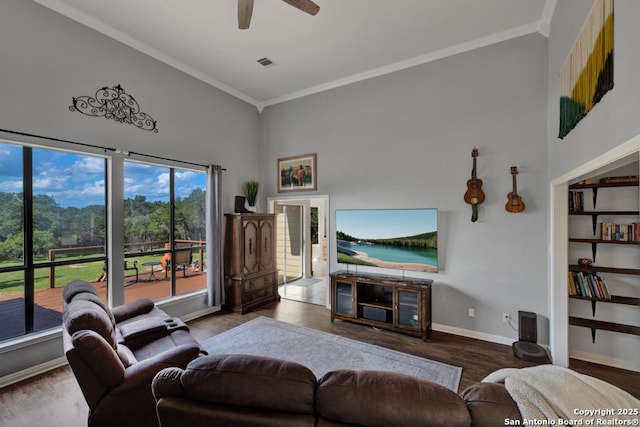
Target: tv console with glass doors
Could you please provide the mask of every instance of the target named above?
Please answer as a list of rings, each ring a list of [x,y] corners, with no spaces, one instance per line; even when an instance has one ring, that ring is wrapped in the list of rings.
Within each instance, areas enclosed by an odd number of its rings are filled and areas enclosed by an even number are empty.
[[[351,273],[347,271],[338,271],[331,274],[331,321],[338,319],[372,326],[421,337],[425,341],[430,337],[432,325],[431,306],[431,290],[432,280],[378,274],[358,273]]]

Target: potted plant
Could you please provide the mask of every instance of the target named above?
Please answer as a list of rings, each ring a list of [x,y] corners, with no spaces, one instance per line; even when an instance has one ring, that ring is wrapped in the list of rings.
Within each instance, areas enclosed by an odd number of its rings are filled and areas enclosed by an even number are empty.
[[[257,198],[257,194],[259,185],[258,181],[254,180],[251,180],[245,183],[245,193],[249,207],[255,207],[256,200]]]

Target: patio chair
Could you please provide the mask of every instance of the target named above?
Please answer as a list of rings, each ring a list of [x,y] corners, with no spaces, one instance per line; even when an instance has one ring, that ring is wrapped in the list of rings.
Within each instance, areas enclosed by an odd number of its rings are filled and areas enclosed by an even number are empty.
[[[180,268],[181,266],[183,273],[183,277],[187,278],[186,273],[187,268],[191,265],[192,261],[192,256],[191,249],[186,250],[180,250],[175,253],[175,264]],[[168,259],[166,263],[166,271],[170,271],[171,267],[171,259]]]

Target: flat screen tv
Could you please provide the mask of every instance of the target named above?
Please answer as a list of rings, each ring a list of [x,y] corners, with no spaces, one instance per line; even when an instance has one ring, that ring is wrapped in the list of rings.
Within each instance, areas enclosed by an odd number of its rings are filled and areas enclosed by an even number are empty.
[[[438,272],[437,233],[437,208],[421,208],[419,209],[336,209],[335,216],[337,259],[338,263],[351,264],[375,267],[426,272]]]

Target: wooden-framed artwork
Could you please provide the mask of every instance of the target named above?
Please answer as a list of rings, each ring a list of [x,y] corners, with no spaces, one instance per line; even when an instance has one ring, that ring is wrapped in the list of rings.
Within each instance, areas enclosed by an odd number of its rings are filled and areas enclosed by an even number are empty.
[[[277,163],[278,177],[278,192],[307,191],[317,189],[317,176],[316,153],[278,159]]]

